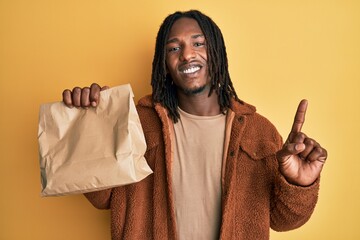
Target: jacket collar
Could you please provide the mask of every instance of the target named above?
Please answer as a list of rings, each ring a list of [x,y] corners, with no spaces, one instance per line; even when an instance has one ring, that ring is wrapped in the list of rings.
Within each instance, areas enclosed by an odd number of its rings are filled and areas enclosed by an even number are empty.
[[[250,115],[255,113],[256,112],[256,108],[253,106],[244,102],[245,101],[237,101],[234,99],[231,100],[231,105],[230,109],[236,113],[236,114],[243,115]],[[145,107],[148,107],[153,108],[154,106],[152,99],[152,95],[146,95],[139,100],[138,105]],[[156,107],[160,107],[160,105],[161,104],[157,103],[155,105],[159,105]]]

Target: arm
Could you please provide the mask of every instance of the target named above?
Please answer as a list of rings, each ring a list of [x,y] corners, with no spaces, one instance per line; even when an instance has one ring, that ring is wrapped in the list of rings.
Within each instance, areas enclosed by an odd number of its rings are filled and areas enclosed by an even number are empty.
[[[99,209],[109,209],[110,207],[110,202],[112,191],[112,189],[105,189],[107,190],[95,191],[97,192],[84,193],[84,196],[90,201],[93,206]]]
[[[287,231],[298,228],[307,222],[310,218],[313,212],[316,205],[318,199],[319,183],[319,179],[317,180],[311,185],[307,187],[297,186],[287,182],[283,175],[277,171],[275,178],[275,182],[271,201],[270,226],[273,230],[278,231]]]
[[[290,230],[301,226],[309,219],[314,209],[318,199],[319,183],[320,174],[327,157],[327,151],[321,147],[319,143],[313,139],[307,137],[301,130],[303,124],[305,120],[305,115],[307,107],[307,100],[302,100],[299,105],[296,113],[291,131],[288,138],[282,148],[277,153],[274,161],[278,163],[278,171],[276,169],[275,182],[271,205],[271,226],[274,230],[281,231]]]

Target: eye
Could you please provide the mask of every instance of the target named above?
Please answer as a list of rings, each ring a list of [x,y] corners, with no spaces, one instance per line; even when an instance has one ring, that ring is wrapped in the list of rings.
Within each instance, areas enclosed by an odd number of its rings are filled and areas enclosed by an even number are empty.
[[[169,49],[168,47],[168,52],[175,52],[181,49],[179,48],[181,47],[170,47]]]
[[[205,45],[205,42],[197,42],[195,43],[194,44],[195,47],[200,47]]]

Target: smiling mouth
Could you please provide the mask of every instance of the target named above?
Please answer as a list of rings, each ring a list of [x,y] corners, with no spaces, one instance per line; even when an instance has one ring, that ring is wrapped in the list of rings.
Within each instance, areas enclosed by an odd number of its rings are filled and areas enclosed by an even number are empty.
[[[195,67],[191,67],[183,70],[181,72],[185,74],[191,74],[196,72],[200,70],[200,67],[198,66],[193,66]]]

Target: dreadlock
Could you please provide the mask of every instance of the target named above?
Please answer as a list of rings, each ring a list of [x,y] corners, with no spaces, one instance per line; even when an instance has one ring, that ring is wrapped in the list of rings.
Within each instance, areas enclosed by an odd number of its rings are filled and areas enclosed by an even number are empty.
[[[184,17],[191,18],[197,21],[205,37],[207,46],[208,66],[208,73],[211,79],[211,88],[209,93],[209,97],[214,90],[218,96],[218,102],[220,106],[220,110],[224,113],[230,107],[231,101],[231,97],[239,101],[228,72],[228,64],[225,43],[221,32],[219,28],[211,18],[196,10],[191,10],[184,12],[176,12],[168,16],[164,21],[160,27],[156,40],[155,52],[152,67],[153,67],[151,84],[153,89],[153,94],[152,96],[154,103],[161,103],[168,111],[170,117],[175,124],[180,117],[178,110],[178,101],[176,87],[172,80],[170,74],[167,74],[166,59],[166,53],[165,48],[167,39],[172,26],[175,22],[177,20]]]

